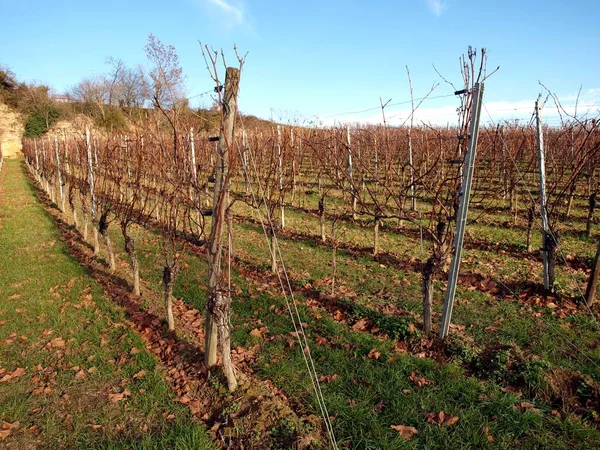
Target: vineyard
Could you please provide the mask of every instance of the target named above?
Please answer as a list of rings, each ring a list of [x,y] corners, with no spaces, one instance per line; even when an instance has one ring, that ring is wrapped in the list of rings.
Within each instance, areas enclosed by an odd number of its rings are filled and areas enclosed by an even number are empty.
[[[124,323],[158,361],[177,402],[183,404],[219,446],[231,448],[600,448],[600,303],[595,300],[600,269],[596,197],[600,187],[600,133],[598,117],[565,116],[558,126],[544,126],[541,103],[532,106],[532,121],[479,124],[479,114],[486,115],[483,79],[465,73],[465,87],[455,94],[460,103],[457,127],[406,124],[398,128],[384,125],[313,128],[273,124],[265,128],[248,128],[236,110],[240,71],[229,67],[223,85],[214,72],[221,120],[219,136],[198,129],[164,110],[165,121],[142,120],[134,130],[109,132],[87,128],[23,141],[24,162],[5,161],[1,171],[15,177],[21,169],[58,230],[66,252],[86,270],[109,300],[125,309]],[[11,339],[1,326],[0,338]]]

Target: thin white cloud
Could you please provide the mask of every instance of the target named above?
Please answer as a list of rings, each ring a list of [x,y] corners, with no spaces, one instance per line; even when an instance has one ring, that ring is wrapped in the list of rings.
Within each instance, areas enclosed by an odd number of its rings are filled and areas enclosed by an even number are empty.
[[[437,17],[441,16],[446,10],[448,6],[447,3],[442,0],[426,0],[426,3],[429,10]]]
[[[565,121],[576,114],[579,119],[598,117],[600,113],[600,89],[594,88],[581,93],[577,107],[572,94],[560,97],[562,109],[560,112],[550,98],[546,103],[542,112],[542,120],[549,125],[556,125],[560,124],[562,114]],[[525,100],[512,102],[504,101],[486,102],[484,98],[485,107],[482,111],[481,124],[492,125],[505,121],[513,121],[518,119],[520,123],[528,123],[531,118],[534,109],[535,99]],[[423,123],[440,126],[453,125],[457,123],[457,103],[428,107],[424,105],[417,110],[414,115],[414,124],[419,126]],[[382,117],[380,112],[370,111],[364,114],[353,114],[335,117],[326,116],[320,121],[322,126],[332,126],[338,124],[382,124]],[[407,108],[398,109],[394,108],[386,109],[386,115],[387,123],[392,126],[397,126],[410,123],[411,110]]]
[[[217,7],[225,14],[230,18],[233,19],[236,25],[240,25],[244,24],[246,20],[245,17],[243,4],[235,5],[231,3],[224,0],[208,0],[208,2]]]

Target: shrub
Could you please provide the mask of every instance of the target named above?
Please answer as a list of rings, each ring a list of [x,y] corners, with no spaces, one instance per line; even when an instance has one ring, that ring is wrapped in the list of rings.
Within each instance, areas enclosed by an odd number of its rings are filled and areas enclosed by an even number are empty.
[[[49,108],[45,115],[40,112],[35,112],[29,115],[25,124],[25,136],[30,137],[36,137],[45,134],[52,125],[57,121],[60,116],[59,111],[53,108]]]
[[[110,106],[106,105],[108,106],[104,106],[104,114],[95,113],[95,118],[94,122],[98,127],[102,127],[108,130],[117,130],[124,129],[126,125],[125,117],[119,107]]]

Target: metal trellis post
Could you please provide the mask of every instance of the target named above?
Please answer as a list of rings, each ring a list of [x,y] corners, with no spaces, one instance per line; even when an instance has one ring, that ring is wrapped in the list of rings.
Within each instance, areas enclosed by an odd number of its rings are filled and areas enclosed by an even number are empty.
[[[545,162],[545,155],[543,137],[543,133],[541,117],[540,97],[536,102],[535,107],[537,130],[537,138],[539,162],[540,203],[541,208],[542,232],[542,241],[544,280],[544,286],[546,290],[550,289],[548,252],[546,243],[548,238],[549,232],[548,220],[546,204],[546,185]]]
[[[456,221],[456,228],[453,246],[453,254],[443,308],[442,320],[440,330],[440,338],[444,339],[448,333],[456,291],[457,281],[461,258],[470,197],[475,163],[482,101],[484,89],[484,83],[476,83],[474,87],[473,98],[472,114],[469,132],[469,143],[465,158],[464,170],[462,175],[462,179],[459,206]]]

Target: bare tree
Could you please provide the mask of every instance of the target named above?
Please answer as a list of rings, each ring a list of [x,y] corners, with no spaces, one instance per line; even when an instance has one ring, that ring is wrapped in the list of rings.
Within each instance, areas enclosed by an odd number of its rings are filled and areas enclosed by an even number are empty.
[[[109,100],[109,84],[104,77],[96,76],[83,79],[77,84],[68,90],[68,94],[74,101],[82,103],[98,110],[104,120],[106,115],[105,108]]]

